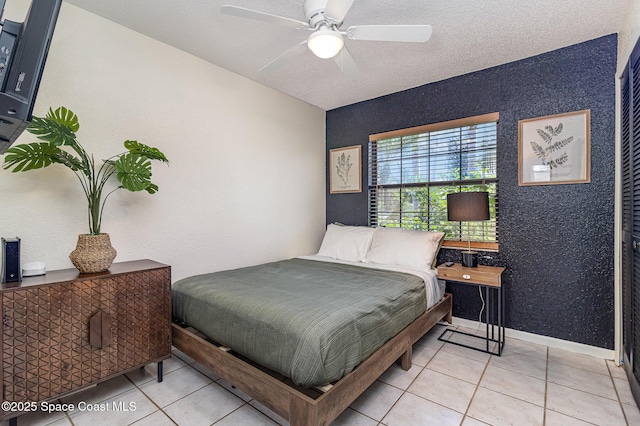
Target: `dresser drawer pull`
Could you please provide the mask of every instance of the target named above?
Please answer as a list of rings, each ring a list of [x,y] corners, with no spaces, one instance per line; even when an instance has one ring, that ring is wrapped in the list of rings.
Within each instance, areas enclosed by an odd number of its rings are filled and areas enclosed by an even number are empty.
[[[467,274],[464,274],[462,277],[467,280],[470,280],[471,278],[471,276]]]
[[[89,329],[90,330],[89,337],[89,342],[92,347],[99,349],[106,349],[112,342],[112,333],[111,329],[112,321],[112,317],[108,314],[100,310],[95,315],[90,318]]]

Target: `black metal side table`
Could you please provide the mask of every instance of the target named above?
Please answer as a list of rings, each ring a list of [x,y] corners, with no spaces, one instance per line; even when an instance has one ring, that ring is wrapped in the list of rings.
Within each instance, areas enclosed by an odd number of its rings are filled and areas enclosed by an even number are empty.
[[[498,356],[501,356],[505,342],[504,310],[503,293],[501,279],[505,268],[500,267],[480,266],[471,268],[456,264],[450,266],[438,265],[438,279],[477,286],[484,292],[485,306],[484,320],[486,327],[485,336],[476,335],[457,330],[447,328],[438,339],[442,341]],[[456,333],[472,337],[484,341],[484,348],[476,347],[451,340]],[[496,349],[491,348],[492,344],[496,344]]]

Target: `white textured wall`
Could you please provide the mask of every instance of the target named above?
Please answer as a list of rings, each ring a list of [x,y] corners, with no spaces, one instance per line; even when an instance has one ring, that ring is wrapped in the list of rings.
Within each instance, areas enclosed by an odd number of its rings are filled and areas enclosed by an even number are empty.
[[[627,64],[629,57],[633,48],[640,37],[640,0],[630,0],[629,6],[625,14],[625,18],[620,29],[618,39],[618,72],[621,74],[625,65]]]
[[[260,263],[316,252],[325,228],[325,112],[89,13],[65,2],[62,6],[34,113],[43,116],[49,107],[66,106],[80,116],[79,142],[99,159],[121,152],[123,140],[132,139],[160,148],[171,161],[170,167],[154,163],[153,181],[161,188],[157,194],[117,192],[107,202],[101,231],[109,233],[118,254],[115,262],[148,258],[172,265],[174,280],[192,274]],[[72,267],[67,255],[74,249],[78,234],[87,232],[86,201],[75,175],[64,166],[52,166],[48,169],[16,174],[0,169],[0,236],[22,238],[22,262],[45,260],[48,270]],[[29,0],[8,0],[3,18],[22,22]],[[16,143],[33,142],[36,138],[25,132]]]

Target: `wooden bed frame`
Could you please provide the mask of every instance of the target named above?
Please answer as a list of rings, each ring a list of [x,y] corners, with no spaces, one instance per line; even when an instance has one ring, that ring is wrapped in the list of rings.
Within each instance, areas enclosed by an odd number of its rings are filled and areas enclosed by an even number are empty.
[[[407,370],[411,367],[412,345],[442,319],[451,324],[452,308],[452,297],[447,292],[443,299],[420,316],[360,364],[351,372],[330,386],[323,392],[297,386],[253,363],[231,353],[228,348],[222,348],[205,339],[194,330],[174,323],[172,327],[173,345],[180,350],[270,409],[290,422],[290,426],[311,426],[328,425],[336,418],[382,374],[398,359],[403,370]]]

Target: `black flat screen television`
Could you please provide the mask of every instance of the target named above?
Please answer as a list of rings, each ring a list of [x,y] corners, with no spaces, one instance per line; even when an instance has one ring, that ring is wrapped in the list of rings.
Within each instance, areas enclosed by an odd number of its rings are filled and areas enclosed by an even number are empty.
[[[51,40],[61,5],[62,0],[32,0],[26,16],[23,23],[6,20],[2,22],[2,30],[0,34],[0,154],[4,154],[9,147],[28,125],[32,117],[32,113]],[[0,19],[4,10],[5,0],[0,0]]]

